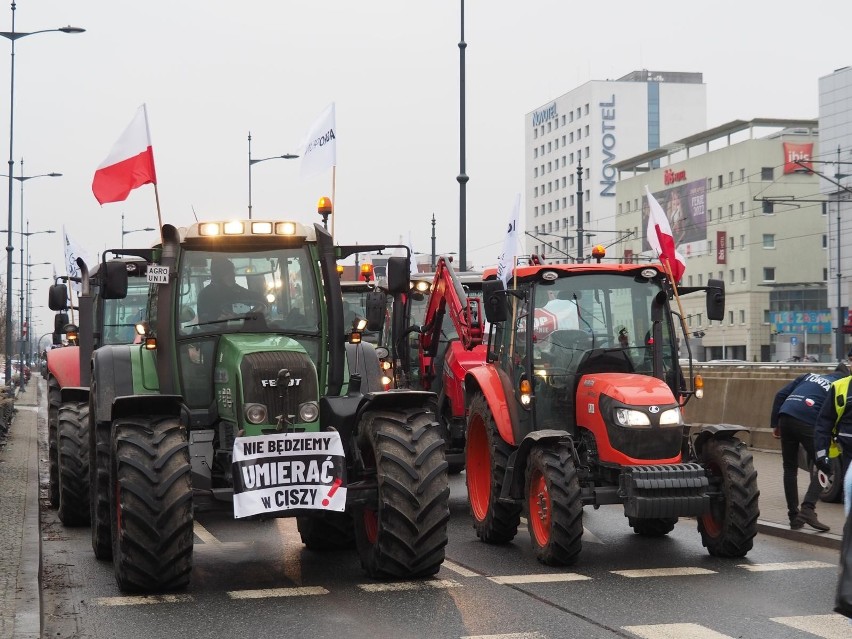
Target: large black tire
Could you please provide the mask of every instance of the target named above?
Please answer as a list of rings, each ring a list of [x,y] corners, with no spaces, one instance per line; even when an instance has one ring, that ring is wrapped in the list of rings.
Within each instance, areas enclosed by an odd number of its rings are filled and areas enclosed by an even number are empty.
[[[61,395],[59,383],[54,376],[50,375],[48,379],[48,442],[49,482],[48,489],[50,505],[56,509],[60,504],[59,485],[58,444],[58,413],[61,402]]]
[[[89,409],[88,402],[66,402],[60,405],[58,415],[59,497],[58,516],[64,525],[70,527],[90,525],[89,494]]]
[[[743,557],[753,548],[753,540],[757,533],[757,522],[759,515],[757,476],[752,455],[744,443],[737,438],[724,439],[711,439],[705,442],[699,457],[712,479],[720,480],[721,498],[713,500],[710,512],[698,518],[698,527],[703,544],[711,555],[721,557]]]
[[[575,563],[582,549],[583,519],[583,509],[579,482],[570,446],[560,443],[534,446],[527,461],[525,487],[528,527],[533,548],[538,560],[547,565],[569,565]]]
[[[95,557],[100,560],[112,560],[112,543],[110,501],[110,423],[97,423],[93,420],[90,426],[89,440],[90,444],[90,471],[89,494],[90,519],[92,546]],[[95,414],[94,404],[90,404],[90,418]]]
[[[192,563],[193,539],[193,514],[188,443],[186,431],[175,418],[158,416],[148,417],[136,416],[114,420],[111,444],[110,504],[111,508],[114,574],[119,587],[124,592],[164,592],[183,588],[189,584]]]
[[[825,502],[830,503],[837,503],[843,500],[843,478],[845,474],[844,466],[842,456],[830,458],[832,469],[831,473],[826,473],[822,470],[818,470],[818,478],[821,488],[820,499]]]
[[[484,396],[478,394],[473,398],[469,409],[465,455],[467,491],[476,534],[482,541],[492,544],[508,543],[516,536],[523,504],[504,503],[499,501],[509,456],[513,448],[500,437],[492,413]]]
[[[360,423],[362,455],[368,467],[375,467],[378,499],[377,504],[357,508],[354,513],[357,548],[363,569],[373,578],[390,579],[427,577],[437,573],[445,557],[445,547],[448,541],[449,495],[447,464],[444,458],[444,445],[439,426],[428,411],[420,409],[407,409],[398,411],[382,410],[365,412]]]
[[[309,550],[316,551],[343,550],[355,548],[355,532],[352,514],[348,512],[328,512],[318,511],[316,515],[310,516],[297,516],[297,526],[302,541]]]
[[[636,534],[647,537],[661,537],[666,535],[673,530],[678,521],[678,517],[662,518],[643,518],[629,517],[629,524],[633,529]]]

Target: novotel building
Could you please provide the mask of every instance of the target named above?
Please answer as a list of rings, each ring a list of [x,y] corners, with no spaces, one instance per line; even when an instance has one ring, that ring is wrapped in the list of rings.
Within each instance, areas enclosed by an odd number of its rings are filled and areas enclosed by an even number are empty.
[[[540,106],[525,116],[525,252],[545,255],[550,260],[571,261],[580,254],[588,256],[594,243],[617,247],[620,239],[616,224],[616,163],[706,128],[706,87],[700,73],[639,70],[616,80],[590,81],[571,91]],[[578,215],[578,193],[580,185],[578,167],[582,177],[582,220]]]

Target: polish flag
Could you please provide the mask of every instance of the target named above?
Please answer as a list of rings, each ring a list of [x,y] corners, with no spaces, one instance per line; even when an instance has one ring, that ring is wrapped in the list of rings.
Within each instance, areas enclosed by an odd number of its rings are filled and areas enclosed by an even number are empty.
[[[647,240],[651,246],[657,253],[663,263],[667,263],[675,282],[680,281],[686,268],[685,257],[676,250],[674,238],[669,221],[665,213],[646,185],[646,192],[649,204],[649,215],[646,233]]]
[[[100,204],[124,201],[132,190],[145,184],[157,184],[156,175],[145,103],[137,111],[132,121],[115,144],[107,157],[96,170],[92,185],[92,191]]]

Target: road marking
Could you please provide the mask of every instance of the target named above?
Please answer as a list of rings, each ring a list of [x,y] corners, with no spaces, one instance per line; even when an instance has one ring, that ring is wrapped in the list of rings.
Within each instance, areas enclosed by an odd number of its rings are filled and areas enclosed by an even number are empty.
[[[786,562],[755,564],[741,564],[736,566],[752,572],[774,571],[789,570],[807,569],[814,568],[837,568],[836,564],[832,564],[818,561],[802,561],[798,562]]]
[[[366,592],[388,592],[407,591],[461,587],[460,583],[452,580],[440,579],[430,579],[432,580],[401,582],[382,583],[358,584],[358,587]]]
[[[164,595],[130,596],[122,597],[108,597],[98,598],[94,600],[95,605],[108,606],[148,605],[152,604],[173,603],[184,603],[194,601],[192,595],[180,594],[166,594]]]
[[[205,544],[222,546],[222,543],[202,525],[198,521],[194,521],[194,534]]]
[[[848,639],[852,634],[852,622],[844,616],[837,614],[782,617],[770,618],[773,621],[825,639]]]
[[[546,639],[546,635],[535,631],[530,632],[510,633],[501,634],[475,635],[462,636],[460,639]]]
[[[539,574],[517,575],[488,577],[488,579],[498,584],[505,585],[519,584],[542,583],[567,582],[572,581],[590,580],[590,577],[576,573],[560,573],[556,574]]]
[[[447,569],[463,577],[473,577],[480,576],[480,574],[463,567],[451,561],[445,559],[442,564],[442,567]]]
[[[322,587],[316,586],[312,587],[298,587],[251,590],[228,591],[227,594],[231,599],[257,599],[277,597],[312,596],[329,594],[328,590]]]
[[[698,575],[716,574],[716,571],[694,567],[675,567],[673,568],[641,569],[633,570],[611,571],[611,573],[630,578],[667,577]]]
[[[645,639],[732,639],[730,636],[722,634],[697,624],[685,623],[679,624],[662,624],[631,626],[626,626],[622,628]]]

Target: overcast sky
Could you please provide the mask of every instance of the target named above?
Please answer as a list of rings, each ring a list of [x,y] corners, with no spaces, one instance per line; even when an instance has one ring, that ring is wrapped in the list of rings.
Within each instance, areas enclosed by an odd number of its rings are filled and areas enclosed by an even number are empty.
[[[164,221],[183,226],[204,218],[248,217],[248,131],[255,159],[294,152],[320,111],[335,102],[338,139],[335,240],[341,243],[411,241],[416,252],[431,253],[431,217],[436,216],[437,253],[459,250],[459,1],[354,0],[247,0],[239,3],[216,0],[17,0],[15,29],[23,33],[69,25],[86,28],[83,34],[42,33],[16,40],[14,155],[16,176],[24,158],[24,176],[60,171],[64,177],[26,180],[23,211],[31,232],[54,228],[58,233],[30,236],[31,261],[62,264],[61,231],[65,223],[73,240],[94,255],[121,244],[121,214],[127,230],[157,225],[153,186],[142,186],[124,202],[99,206],[91,192],[92,175],[142,103],[147,104]],[[852,2],[819,0],[805,4],[789,0],[608,2],[469,0],[465,1],[468,260],[478,267],[496,263],[515,194],[523,191],[525,114],[590,80],[615,79],[637,69],[702,72],[708,89],[708,128],[734,119],[759,117],[814,118],[818,116],[818,78],[852,62],[847,29],[852,22]],[[320,195],[331,195],[332,173],[300,180],[298,160],[273,160],[255,165],[252,174],[253,217],[318,221],[315,205]],[[10,57],[0,58],[0,144],[5,174],[8,157]],[[36,311],[38,334],[52,330],[52,316],[46,308]],[[126,235],[126,245],[153,243],[156,232]],[[46,303],[47,281],[35,281],[34,306]],[[14,182],[14,229],[19,230],[20,182]],[[0,9],[0,30],[11,31],[11,8]],[[6,180],[1,180],[3,225],[7,227]],[[33,267],[32,277],[51,276],[50,267]]]

